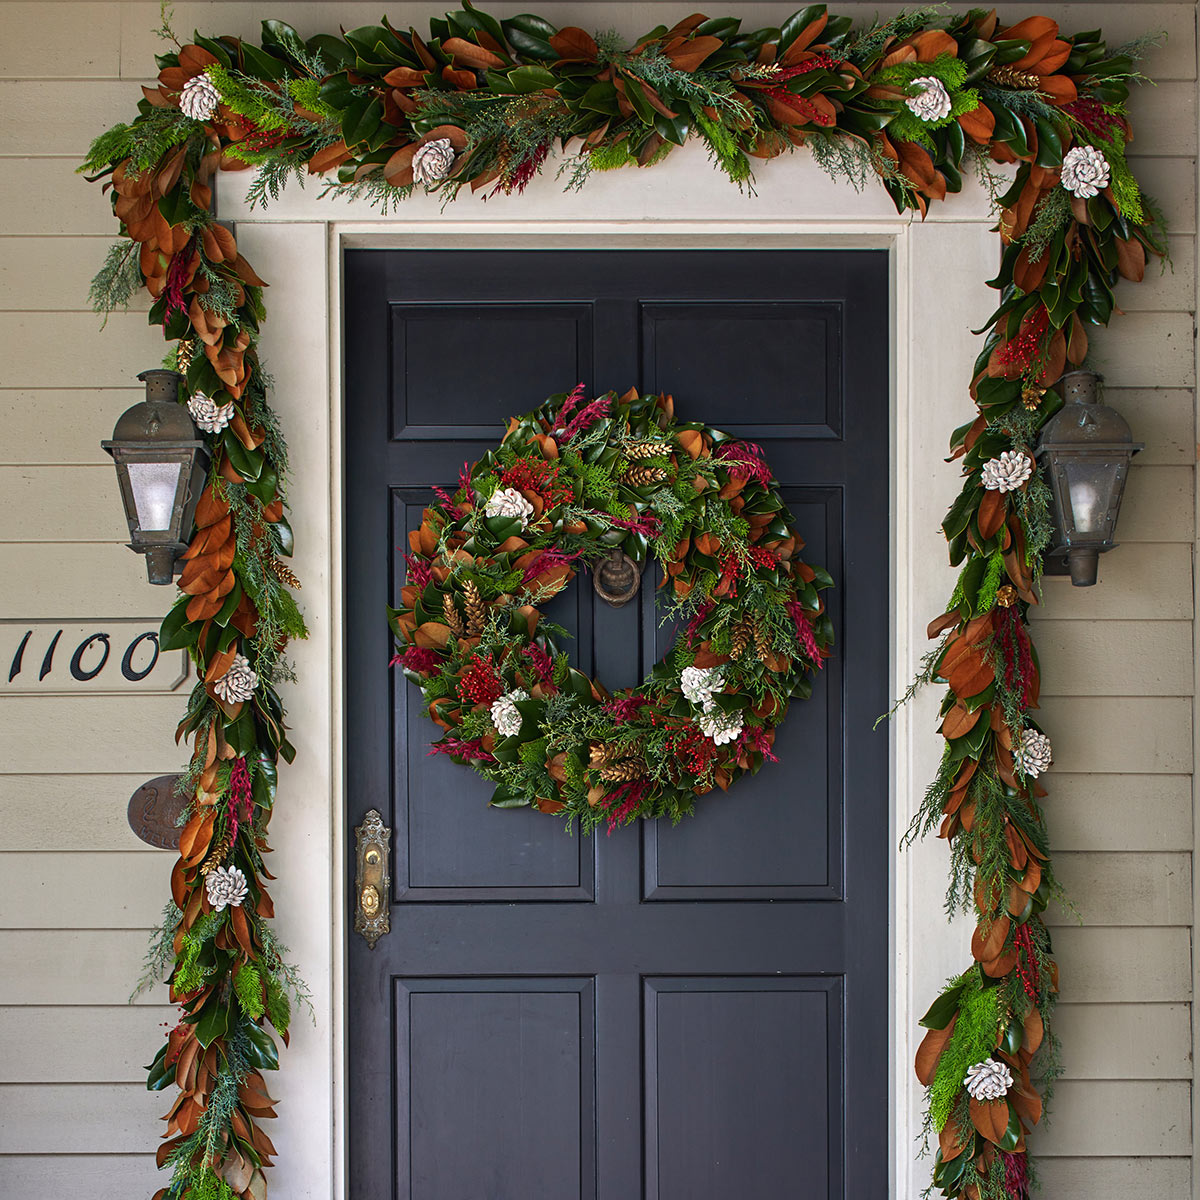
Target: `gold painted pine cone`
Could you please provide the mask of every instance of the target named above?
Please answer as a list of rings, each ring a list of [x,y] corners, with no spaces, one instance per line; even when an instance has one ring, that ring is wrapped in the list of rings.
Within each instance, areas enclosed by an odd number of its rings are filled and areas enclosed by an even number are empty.
[[[646,773],[644,763],[641,759],[633,758],[628,758],[600,768],[600,779],[607,782],[626,782],[644,777]]]
[[[482,599],[477,586],[473,581],[467,581],[464,586],[464,605],[466,612],[466,627],[467,635],[473,637],[482,634],[486,619],[488,606]]]
[[[641,486],[665,481],[668,477],[666,469],[655,467],[633,466],[627,469],[622,476],[622,481],[632,486]]]
[[[301,587],[300,582],[290,567],[279,558],[273,556],[269,561],[269,565],[272,572],[282,582],[287,586],[298,591]]]
[[[466,627],[452,597],[449,593],[443,593],[442,599],[443,621],[457,638],[466,636]]]
[[[641,441],[628,444],[625,448],[625,456],[632,460],[637,460],[665,456],[670,453],[670,443],[663,441]]]

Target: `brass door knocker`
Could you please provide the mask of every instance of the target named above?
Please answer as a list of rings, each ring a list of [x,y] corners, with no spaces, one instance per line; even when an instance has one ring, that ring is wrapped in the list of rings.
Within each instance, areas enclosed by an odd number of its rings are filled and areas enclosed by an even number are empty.
[[[593,575],[593,584],[596,594],[614,608],[624,606],[638,593],[641,581],[641,571],[637,563],[619,549],[614,548],[597,566]]]

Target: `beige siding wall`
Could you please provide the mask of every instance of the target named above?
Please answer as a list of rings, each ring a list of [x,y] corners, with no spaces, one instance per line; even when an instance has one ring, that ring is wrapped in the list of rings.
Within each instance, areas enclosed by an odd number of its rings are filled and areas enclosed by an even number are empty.
[[[1181,1195],[1192,1191],[1192,927],[1195,464],[1196,5],[1180,3],[1040,5],[1070,28],[1102,25],[1113,41],[1153,27],[1168,29],[1171,40],[1148,64],[1160,84],[1135,99],[1137,173],[1170,215],[1175,269],[1121,295],[1129,314],[1095,344],[1113,398],[1147,446],[1131,474],[1118,551],[1102,561],[1101,586],[1086,592],[1052,579],[1037,630],[1047,688],[1044,719],[1057,748],[1048,808],[1061,876],[1083,918],[1058,917],[1066,1062],[1052,1126],[1035,1141],[1049,1197],[1112,1200],[1134,1193]],[[153,1189],[152,1151],[163,1097],[144,1092],[143,1067],[171,1013],[160,990],[133,1008],[124,1003],[167,890],[168,855],[142,847],[125,825],[125,802],[137,783],[181,765],[172,737],[182,695],[117,698],[0,696],[0,1185],[0,1195],[119,1197]],[[132,112],[139,82],[152,74],[157,4],[0,3],[0,545],[0,622],[159,617],[171,594],[145,584],[142,563],[120,547],[124,533],[112,472],[97,444],[138,391],[133,375],[161,358],[162,342],[139,311],[112,317],[104,334],[86,305],[87,285],[114,231],[106,200],[72,173],[91,135]],[[251,33],[261,16],[278,15],[308,32],[378,19],[379,4],[178,4],[176,27]],[[648,23],[640,5],[540,5],[553,17],[635,31]],[[782,6],[744,6],[748,19],[778,20]]]

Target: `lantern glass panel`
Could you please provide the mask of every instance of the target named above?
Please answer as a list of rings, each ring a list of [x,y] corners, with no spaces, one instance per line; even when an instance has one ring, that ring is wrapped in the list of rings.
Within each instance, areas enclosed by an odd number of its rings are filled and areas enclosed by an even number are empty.
[[[183,464],[178,462],[129,461],[127,465],[131,489],[136,509],[139,529],[146,532],[164,532],[170,530]]]
[[[1102,540],[1109,534],[1108,519],[1118,484],[1119,460],[1085,457],[1060,460],[1060,469],[1065,472],[1071,508],[1071,525],[1075,534],[1086,540]]]

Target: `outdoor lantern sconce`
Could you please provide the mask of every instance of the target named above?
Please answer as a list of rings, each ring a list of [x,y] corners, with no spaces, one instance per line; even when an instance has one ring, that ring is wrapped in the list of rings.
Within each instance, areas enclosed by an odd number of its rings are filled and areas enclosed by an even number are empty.
[[[1065,405],[1043,428],[1036,456],[1047,474],[1053,495],[1056,544],[1047,555],[1045,574],[1069,574],[1074,587],[1093,586],[1097,581],[1098,555],[1113,548],[1115,528],[1132,455],[1143,449],[1143,444],[1134,442],[1128,424],[1116,410],[1099,402],[1101,375],[1083,369],[1065,374],[1058,385]]]
[[[171,370],[155,369],[138,374],[146,387],[146,398],[123,413],[117,422],[111,439],[100,444],[114,459],[131,539],[129,549],[146,556],[148,577],[151,584],[172,584],[177,557],[185,550],[208,463],[206,447],[187,409],[178,402],[180,375]]]

